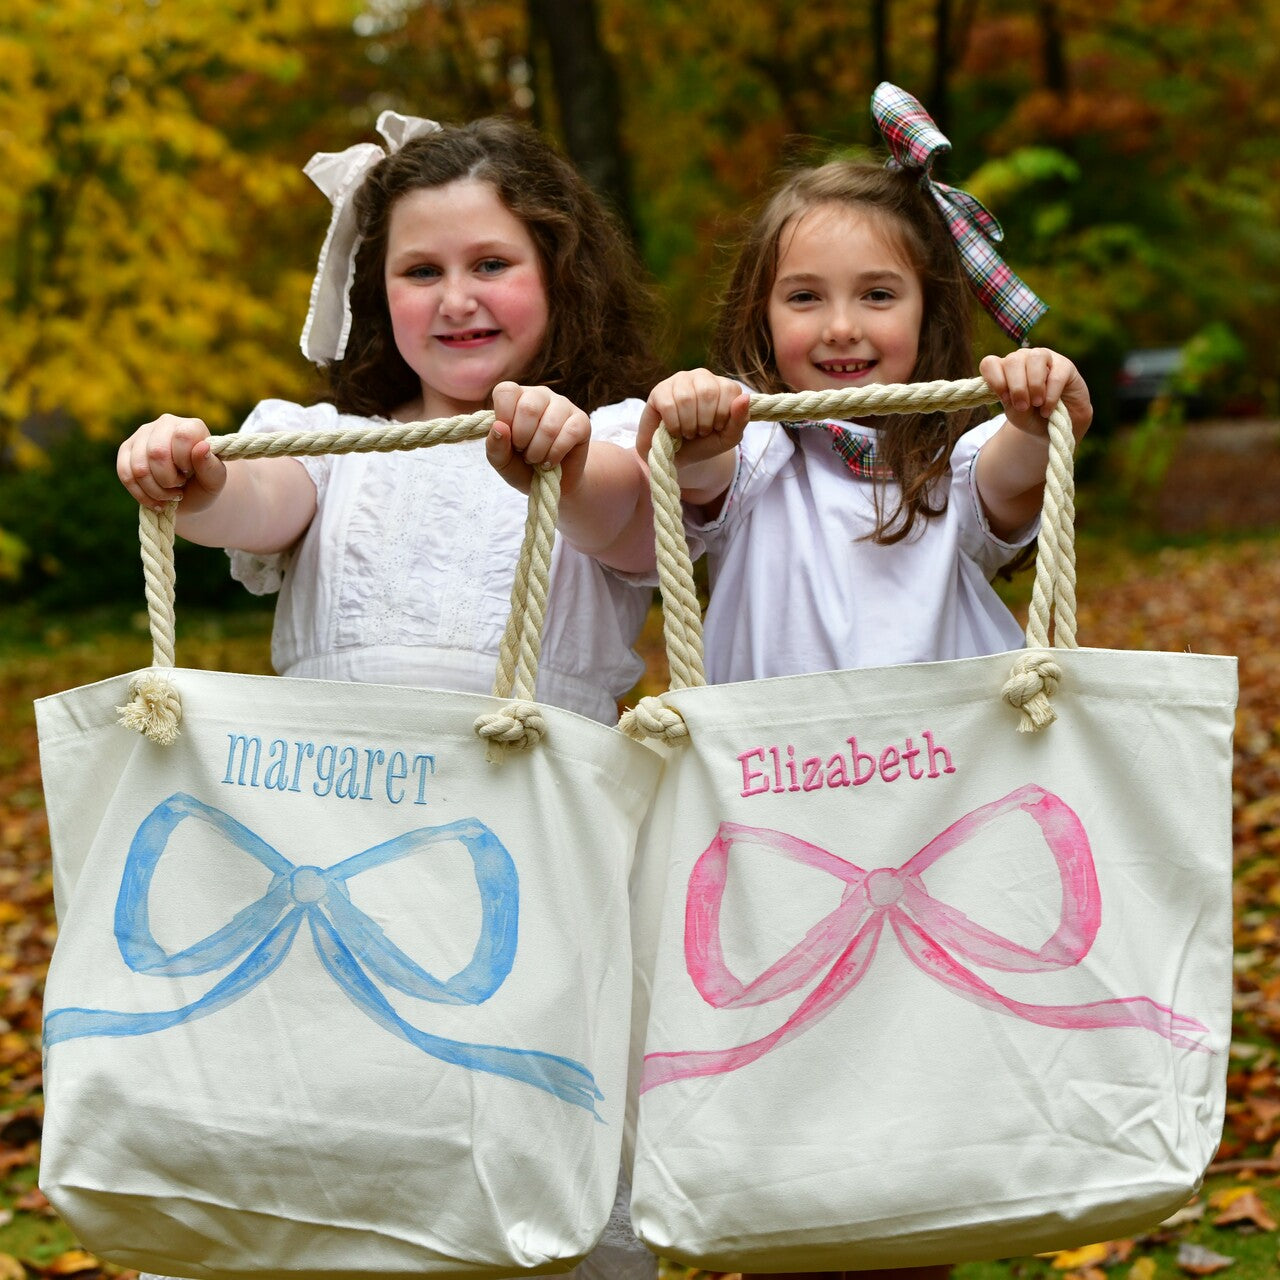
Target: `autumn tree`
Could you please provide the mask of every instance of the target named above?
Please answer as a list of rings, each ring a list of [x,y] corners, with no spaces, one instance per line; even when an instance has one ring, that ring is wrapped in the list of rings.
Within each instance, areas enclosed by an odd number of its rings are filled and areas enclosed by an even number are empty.
[[[601,40],[595,0],[528,0],[532,43],[546,50],[556,97],[556,116],[568,156],[595,190],[611,205],[634,232],[629,165],[620,145],[620,108],[616,74]]]
[[[161,408],[201,413],[221,427],[262,394],[305,395],[312,381],[295,343],[327,208],[299,171],[309,154],[368,139],[383,106],[453,120],[499,111],[530,120],[554,135],[619,203],[630,201],[643,254],[666,288],[679,360],[700,360],[722,272],[744,212],[790,160],[879,143],[867,114],[870,92],[883,73],[923,99],[945,102],[953,148],[939,176],[975,186],[1007,228],[1006,255],[1053,306],[1036,335],[1084,356],[1184,340],[1211,324],[1226,324],[1250,350],[1244,378],[1261,404],[1280,401],[1280,361],[1272,332],[1280,298],[1280,95],[1280,8],[1247,0],[1215,0],[1191,7],[1160,0],[884,0],[858,7],[827,0],[704,0],[692,14],[683,0],[243,0],[213,6],[161,0],[9,0],[0,40],[0,327],[6,358],[0,374],[0,465],[29,457],[31,444],[63,421],[107,437]]]
[[[1070,156],[1076,177],[1029,188],[1000,214],[1013,242],[1032,264],[1027,273],[1055,307],[1038,333],[1070,351],[1117,360],[1126,347],[1180,345],[1228,329],[1248,351],[1249,359],[1229,372],[1237,404],[1276,408],[1280,395],[1280,352],[1271,333],[1280,302],[1280,153],[1274,143],[1280,121],[1280,98],[1263,87],[1277,82],[1280,41],[1280,10],[1236,0],[1185,9],[1159,0],[1041,0],[1033,8],[1014,0],[987,0],[964,64],[962,98],[986,129],[985,145],[994,156],[1050,148]]]
[[[218,428],[260,394],[300,392],[309,373],[296,354],[296,332],[305,304],[307,277],[298,271],[250,284],[242,271],[267,212],[295,202],[306,184],[293,157],[242,149],[201,110],[200,95],[252,85],[296,85],[304,70],[295,46],[301,34],[323,28],[351,30],[352,0],[282,0],[275,4],[196,5],[132,0],[9,0],[0,43],[0,170],[0,331],[0,457],[23,463],[52,426],[73,422],[90,434],[113,435],[125,424],[162,410],[200,414]]]

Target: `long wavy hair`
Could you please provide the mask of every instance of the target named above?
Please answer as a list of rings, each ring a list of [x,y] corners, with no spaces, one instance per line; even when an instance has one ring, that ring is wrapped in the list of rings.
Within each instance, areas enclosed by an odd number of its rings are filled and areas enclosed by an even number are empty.
[[[923,316],[912,382],[973,376],[973,300],[956,245],[932,197],[920,185],[918,175],[862,159],[833,161],[793,172],[763,202],[743,240],[719,312],[711,353],[716,368],[737,377],[758,391],[773,393],[788,391],[778,372],[767,312],[786,231],[805,213],[820,206],[845,205],[869,217],[915,270],[923,288]],[[908,537],[918,522],[940,515],[946,508],[946,489],[938,483],[948,474],[950,450],[960,435],[981,418],[981,410],[962,413],[915,413],[877,417],[877,463],[890,470],[897,492],[885,485],[876,486],[877,525],[871,540],[888,545]]]
[[[620,222],[565,159],[535,130],[517,122],[491,116],[417,137],[375,165],[354,197],[360,239],[350,296],[353,323],[344,357],[328,367],[330,395],[339,411],[383,417],[421,394],[420,380],[396,348],[386,296],[384,276],[390,215],[396,202],[407,193],[469,179],[490,183],[504,206],[528,228],[537,250],[548,299],[549,322],[541,347],[519,378],[526,383],[547,385],[587,411],[630,396],[645,396],[661,373],[654,351],[657,305]]]

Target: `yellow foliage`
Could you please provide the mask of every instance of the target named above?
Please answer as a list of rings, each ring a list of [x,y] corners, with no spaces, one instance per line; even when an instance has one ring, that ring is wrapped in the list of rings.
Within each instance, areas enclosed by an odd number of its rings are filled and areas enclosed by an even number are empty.
[[[14,535],[0,527],[0,580],[11,580],[16,578],[27,552],[25,545]],[[4,1277],[0,1275],[0,1280]]]
[[[366,138],[381,106],[456,119],[504,109],[535,116],[563,138],[545,44],[530,46],[527,0],[239,0],[225,5],[153,0],[4,0],[0,83],[0,451],[34,415],[58,413],[101,435],[118,435],[145,416],[178,408],[226,426],[262,395],[304,396],[315,378],[297,350],[309,276],[328,210],[299,170],[309,154]],[[1280,395],[1268,322],[1280,285],[1274,147],[1280,99],[1252,89],[1277,80],[1280,7],[1235,5],[1229,24],[1215,20],[1219,6],[1180,6],[1177,0],[1078,0],[1061,32],[1074,91],[1065,112],[1035,64],[1047,7],[999,3],[955,6],[950,71],[954,180],[975,181],[1007,226],[1009,261],[1052,305],[1035,338],[1080,356],[1164,343],[1205,323],[1205,309],[1236,328],[1254,355],[1250,375],[1271,400]],[[790,0],[602,0],[595,8],[624,109],[622,131],[648,264],[663,284],[681,362],[705,360],[707,330],[744,213],[788,161],[878,142],[867,109],[876,71],[873,6]],[[890,79],[926,97],[934,77],[936,0],[893,0],[886,53]],[[1029,164],[1040,151],[1075,151],[1094,156],[1077,181]],[[1155,131],[1167,139],[1167,172],[1140,154]],[[1122,180],[1144,199],[1111,200]]]
[[[295,204],[306,186],[297,157],[265,144],[247,154],[230,130],[237,121],[211,118],[205,107],[223,83],[249,93],[253,84],[291,83],[306,66],[301,43],[329,31],[349,38],[359,0],[280,0],[270,5],[119,4],[116,0],[6,0],[5,32],[0,38],[0,173],[0,350],[0,450],[13,446],[23,427],[43,414],[73,418],[92,434],[115,437],[143,419],[172,408],[226,426],[261,396],[300,394],[313,377],[296,346],[307,302],[300,270],[319,247],[299,244],[279,278],[253,279],[255,261],[279,262],[293,244],[271,249],[259,243],[263,222]]]
[[[1104,1263],[1110,1254],[1107,1243],[1096,1243],[1076,1249],[1056,1252],[1051,1255],[1051,1268],[1065,1271],[1094,1266]]]
[[[1256,1187],[1249,1185],[1237,1185],[1220,1188],[1211,1194],[1208,1201],[1210,1209],[1223,1210],[1245,1195],[1256,1193]]]

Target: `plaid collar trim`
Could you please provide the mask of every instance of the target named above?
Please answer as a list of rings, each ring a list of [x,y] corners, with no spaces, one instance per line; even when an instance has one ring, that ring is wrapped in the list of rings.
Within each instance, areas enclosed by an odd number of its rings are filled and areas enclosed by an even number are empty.
[[[866,480],[879,480],[891,478],[892,471],[876,462],[876,443],[873,437],[860,434],[839,422],[814,420],[795,422],[789,425],[805,428],[820,428],[830,434],[832,448],[845,464],[854,477]]]
[[[894,85],[882,81],[872,96],[872,115],[890,152],[889,167],[920,170],[921,182],[935,199],[955,240],[972,287],[982,305],[1009,336],[1020,344],[1049,307],[1011,270],[993,247],[1004,239],[998,220],[976,199],[962,190],[933,180],[929,170],[937,157],[951,150],[951,145],[916,98]]]

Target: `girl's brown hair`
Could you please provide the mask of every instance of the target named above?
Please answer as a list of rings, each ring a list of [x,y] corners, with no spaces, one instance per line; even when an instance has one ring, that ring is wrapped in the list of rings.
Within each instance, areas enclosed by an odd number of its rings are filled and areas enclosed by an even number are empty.
[[[778,374],[767,310],[787,229],[806,212],[823,205],[848,205],[871,217],[917,272],[925,300],[913,381],[972,377],[972,298],[957,247],[932,197],[920,187],[919,174],[884,167],[869,160],[839,160],[793,172],[767,199],[756,216],[741,247],[720,311],[712,346],[714,366],[737,377],[757,391],[773,393],[790,390]],[[918,519],[929,519],[945,511],[947,494],[934,492],[949,470],[951,449],[958,437],[979,419],[981,410],[955,414],[929,413],[878,416],[876,462],[890,469],[901,493],[894,510],[884,510],[885,487],[877,486],[875,543],[891,544],[909,536]]]
[[[352,327],[344,358],[329,365],[330,392],[338,410],[369,416],[385,416],[420,394],[421,382],[396,348],[386,298],[384,275],[390,214],[397,200],[412,191],[470,179],[490,183],[505,207],[526,225],[537,248],[548,298],[549,323],[541,348],[520,380],[553,388],[587,411],[630,396],[645,396],[661,373],[653,349],[656,307],[633,250],[619,222],[575,170],[536,130],[517,122],[490,117],[419,136],[377,164],[354,197],[360,241],[351,290]]]

